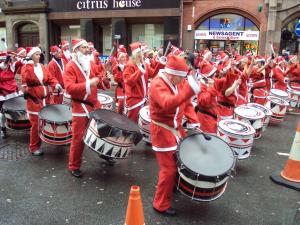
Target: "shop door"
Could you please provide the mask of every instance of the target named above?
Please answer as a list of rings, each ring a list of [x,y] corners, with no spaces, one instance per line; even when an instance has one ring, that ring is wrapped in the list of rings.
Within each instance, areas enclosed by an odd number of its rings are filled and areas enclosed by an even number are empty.
[[[23,47],[34,46],[38,46],[39,44],[39,34],[37,25],[30,23],[26,24],[24,24],[19,27],[18,32],[18,45]]]

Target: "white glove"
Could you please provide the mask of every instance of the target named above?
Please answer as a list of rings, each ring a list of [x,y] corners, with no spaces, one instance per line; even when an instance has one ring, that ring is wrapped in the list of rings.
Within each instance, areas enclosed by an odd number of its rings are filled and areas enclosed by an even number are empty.
[[[62,86],[59,84],[58,83],[55,87],[56,90],[61,91],[63,90]]]

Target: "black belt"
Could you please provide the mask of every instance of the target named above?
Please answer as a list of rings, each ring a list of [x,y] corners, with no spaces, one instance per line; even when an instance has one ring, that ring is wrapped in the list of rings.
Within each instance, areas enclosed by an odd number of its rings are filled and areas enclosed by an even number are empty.
[[[72,98],[72,101],[81,103],[91,106],[93,109],[94,107],[94,105],[92,103],[82,100]]]
[[[253,94],[253,91],[256,89],[261,89],[266,88],[266,85],[265,85],[261,87],[252,87],[250,92]]]
[[[226,102],[219,102],[219,101],[217,102],[221,105],[229,108],[232,107],[234,108],[234,105]]]
[[[28,87],[35,87],[44,86],[46,85],[36,84],[27,84]]]
[[[290,83],[295,83],[300,84],[300,80],[293,80],[295,81],[290,81]]]
[[[48,97],[48,95],[41,98],[38,98],[32,95],[27,92],[25,92],[24,95],[24,99],[26,99],[27,101],[28,98],[32,100],[35,104],[39,104],[40,102],[40,100],[42,100]]]
[[[218,119],[217,115],[216,115],[205,110],[200,108],[197,106],[195,108],[195,112],[199,112],[210,116],[217,120]]]

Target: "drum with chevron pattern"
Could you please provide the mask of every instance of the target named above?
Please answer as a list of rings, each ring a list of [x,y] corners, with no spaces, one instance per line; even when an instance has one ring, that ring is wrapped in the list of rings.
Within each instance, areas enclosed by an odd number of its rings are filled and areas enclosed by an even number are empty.
[[[265,113],[265,116],[263,122],[263,126],[262,131],[264,132],[266,129],[270,121],[270,119],[272,115],[272,111],[270,109],[263,105],[255,103],[248,103],[247,105],[251,107],[257,108],[261,110]]]
[[[268,101],[266,105],[272,112],[272,117],[271,115],[270,123],[272,123],[276,124],[277,123],[281,123],[284,119],[287,109],[287,108],[289,105],[289,103],[285,100],[281,98],[273,96],[269,96],[267,97]]]
[[[150,115],[149,106],[142,107],[139,113],[138,126],[139,124],[140,132],[141,132],[143,136],[143,140],[147,143],[151,144],[150,127],[150,121],[151,123]]]
[[[100,102],[103,109],[105,109],[112,110],[113,108],[113,98],[108,95],[104,94],[102,94],[98,93],[98,99]]]
[[[233,150],[239,159],[244,159],[249,157],[252,149],[255,132],[255,129],[250,125],[244,122],[238,120],[232,119],[226,119],[219,122],[218,123],[217,136],[219,137],[227,143]]]
[[[235,119],[242,121],[249,124],[250,125],[256,130],[254,138],[257,139],[261,137],[262,133],[263,122],[264,120],[265,114],[262,110],[252,107],[246,105],[242,105],[240,106],[235,108],[234,112],[235,116]]]

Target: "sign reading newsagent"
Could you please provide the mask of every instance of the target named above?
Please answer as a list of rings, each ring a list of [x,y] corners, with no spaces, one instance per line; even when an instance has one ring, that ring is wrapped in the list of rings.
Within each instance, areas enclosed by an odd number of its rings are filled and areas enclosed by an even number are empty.
[[[234,40],[238,41],[241,40],[258,41],[259,39],[259,31],[230,31],[226,30],[222,31],[218,30],[196,30],[195,33],[195,39],[198,40],[202,39],[203,40]]]
[[[147,9],[151,9],[172,8],[180,8],[180,0],[162,0],[164,1],[158,0],[48,0],[48,7],[50,12],[73,12],[84,11],[107,10],[126,10]]]

